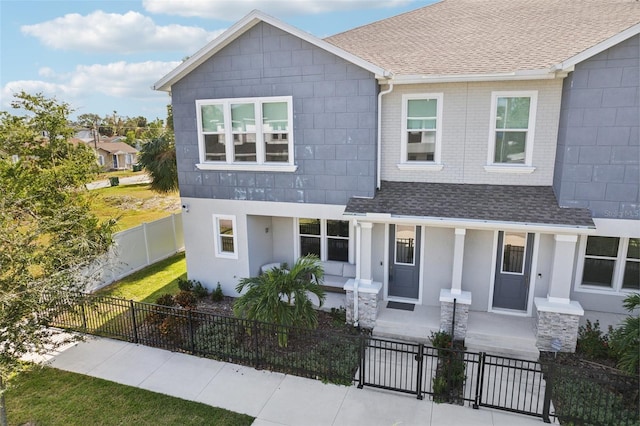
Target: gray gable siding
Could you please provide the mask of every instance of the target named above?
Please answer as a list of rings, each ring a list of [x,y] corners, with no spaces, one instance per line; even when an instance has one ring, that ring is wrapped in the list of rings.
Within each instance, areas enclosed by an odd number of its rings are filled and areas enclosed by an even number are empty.
[[[376,151],[377,83],[373,74],[305,41],[268,24],[259,23],[178,82],[172,88],[172,102],[177,151],[178,169],[181,196],[188,197],[308,203],[345,204],[351,196],[373,196],[376,184]],[[195,100],[200,99],[251,97],[264,97],[269,96],[293,96],[294,159],[299,169],[294,173],[203,171],[197,169],[198,150]]]
[[[640,36],[635,36],[577,65],[574,71],[564,81],[554,180],[554,189],[561,205],[567,207],[588,207],[596,218],[640,219],[640,178],[639,174],[640,154],[639,134],[640,120]]]

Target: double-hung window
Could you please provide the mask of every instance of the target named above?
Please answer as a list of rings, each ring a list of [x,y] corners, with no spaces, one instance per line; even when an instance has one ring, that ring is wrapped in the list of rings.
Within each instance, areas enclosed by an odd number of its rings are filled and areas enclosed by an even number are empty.
[[[267,98],[244,98],[205,100],[196,100],[198,129],[199,151],[200,162],[197,168],[212,170],[240,170],[295,171],[293,152],[292,97],[269,97]]]
[[[536,110],[537,106],[537,91],[526,91],[522,92],[496,92],[492,93],[491,112],[491,125],[486,171],[497,171],[501,170],[528,172],[533,172],[532,161]]]
[[[580,285],[582,289],[618,291],[640,290],[640,238],[628,238],[597,236],[589,236],[584,243],[584,255]]]
[[[310,254],[314,254],[322,260],[329,260],[347,262],[349,261],[349,248],[350,226],[349,221],[306,218],[300,218],[298,221],[298,230],[300,242],[300,255],[303,256]]]
[[[431,169],[438,170],[442,169],[441,162],[441,146],[443,93],[434,94],[403,94],[402,104],[401,162],[397,165],[401,169]]]
[[[216,257],[238,259],[237,243],[236,224],[235,216],[223,215],[214,215],[214,241]]]

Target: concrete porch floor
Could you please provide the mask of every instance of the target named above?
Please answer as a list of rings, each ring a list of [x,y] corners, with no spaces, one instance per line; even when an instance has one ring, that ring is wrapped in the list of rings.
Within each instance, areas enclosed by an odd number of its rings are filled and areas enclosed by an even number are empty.
[[[465,345],[469,351],[480,352],[529,360],[538,360],[539,352],[535,345],[535,319],[530,317],[522,317],[493,313],[470,311],[467,334]],[[379,337],[429,344],[431,333],[440,330],[440,306],[432,306],[416,305],[413,311],[409,311],[386,308],[386,301],[379,311],[373,335]]]

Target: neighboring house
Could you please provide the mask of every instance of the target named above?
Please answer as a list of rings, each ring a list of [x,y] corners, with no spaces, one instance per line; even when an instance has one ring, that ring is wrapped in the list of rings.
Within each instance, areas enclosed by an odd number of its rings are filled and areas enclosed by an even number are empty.
[[[96,151],[98,160],[98,164],[107,170],[131,170],[137,162],[138,150],[124,142],[101,141],[96,144]],[[87,145],[94,146],[93,142]]]
[[[240,278],[258,274],[264,264],[293,261],[302,254],[317,253],[323,261],[329,284],[345,286],[348,318],[361,325],[380,328],[388,316],[386,301],[413,303],[423,338],[425,326],[448,329],[456,303],[455,334],[468,340],[492,333],[495,346],[519,340],[544,350],[574,351],[579,320],[586,310],[621,313],[623,296],[639,288],[640,203],[638,193],[639,63],[640,3],[633,1],[447,0],[321,40],[259,11],[252,12],[156,83],[155,89],[171,92],[189,277],[213,288],[218,281],[229,295]],[[514,326],[518,338],[499,343],[498,336]],[[411,333],[403,319],[394,331]]]

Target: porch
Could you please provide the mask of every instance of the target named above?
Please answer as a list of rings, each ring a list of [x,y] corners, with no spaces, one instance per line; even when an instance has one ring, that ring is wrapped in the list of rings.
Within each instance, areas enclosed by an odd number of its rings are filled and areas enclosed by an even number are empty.
[[[465,345],[468,351],[479,352],[528,360],[538,360],[539,352],[536,346],[535,318],[503,315],[485,312],[470,311]],[[388,308],[384,306],[379,309],[376,325],[373,330],[374,336],[429,344],[431,333],[440,330],[440,307],[434,306],[416,305],[412,311]]]

